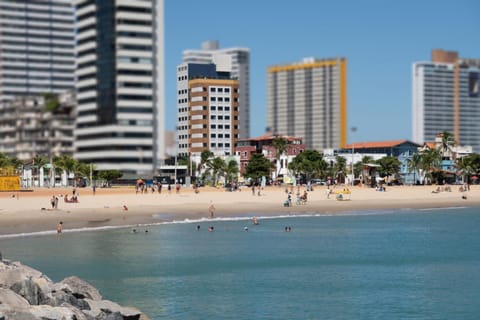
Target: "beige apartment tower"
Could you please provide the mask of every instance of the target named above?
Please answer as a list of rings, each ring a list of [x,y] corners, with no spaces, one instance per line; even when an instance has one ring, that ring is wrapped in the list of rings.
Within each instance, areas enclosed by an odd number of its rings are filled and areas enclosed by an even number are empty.
[[[309,58],[297,63],[268,67],[267,126],[268,130],[275,134],[302,137],[308,149],[322,150],[328,148],[336,149],[345,147],[347,139],[347,89],[346,85],[347,63],[346,58],[320,59]]]

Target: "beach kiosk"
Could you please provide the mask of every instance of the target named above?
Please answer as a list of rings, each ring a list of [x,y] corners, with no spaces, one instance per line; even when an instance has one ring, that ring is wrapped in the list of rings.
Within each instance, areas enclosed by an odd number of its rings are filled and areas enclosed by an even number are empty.
[[[15,169],[12,167],[3,167],[5,168],[0,168],[0,191],[20,191],[20,177],[17,173]]]

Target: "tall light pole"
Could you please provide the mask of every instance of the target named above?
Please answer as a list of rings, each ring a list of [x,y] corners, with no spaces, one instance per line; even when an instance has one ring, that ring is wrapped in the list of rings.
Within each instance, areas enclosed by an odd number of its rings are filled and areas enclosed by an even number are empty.
[[[354,186],[354,143],[352,139],[352,155],[351,170],[352,178],[351,185]],[[352,135],[353,137],[353,133],[357,131],[357,127],[351,127]]]

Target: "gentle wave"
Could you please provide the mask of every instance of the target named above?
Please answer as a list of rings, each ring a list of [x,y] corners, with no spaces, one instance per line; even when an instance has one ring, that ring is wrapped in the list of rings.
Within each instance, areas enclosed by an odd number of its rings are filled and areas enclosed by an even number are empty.
[[[469,208],[462,206],[454,207],[425,208],[421,209],[407,208],[387,210],[366,210],[339,212],[313,212],[298,214],[288,214],[268,215],[244,214],[240,216],[209,218],[204,217],[197,219],[186,218],[182,220],[177,220],[165,221],[142,224],[134,224],[114,226],[88,227],[72,229],[64,229],[62,233],[73,233],[99,231],[104,231],[142,227],[181,224],[189,224],[209,222],[223,222],[250,221],[255,217],[259,220],[289,219],[294,218],[330,217],[337,216],[364,216],[383,215],[407,213],[413,213],[416,211],[427,212],[425,211],[448,210],[459,210]],[[38,236],[53,235],[57,233],[54,229],[47,231],[43,231],[27,233],[11,234],[0,235],[0,239]],[[155,214],[151,216],[155,219],[164,219],[167,217],[174,217],[174,214]]]

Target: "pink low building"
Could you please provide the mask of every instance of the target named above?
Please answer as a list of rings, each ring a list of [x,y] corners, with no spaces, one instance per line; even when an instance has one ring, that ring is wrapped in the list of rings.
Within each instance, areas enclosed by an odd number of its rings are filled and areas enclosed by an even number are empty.
[[[268,159],[274,163],[276,169],[272,174],[272,179],[277,179],[276,175],[282,176],[288,173],[288,165],[295,157],[306,149],[305,145],[300,137],[283,136],[273,135],[268,133],[262,136],[254,138],[239,139],[236,144],[235,151],[236,156],[238,156],[240,160],[240,172],[242,176],[253,153],[261,153]],[[277,138],[283,138],[287,143],[286,150],[281,156],[279,161],[277,162],[275,149],[272,142]]]

